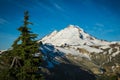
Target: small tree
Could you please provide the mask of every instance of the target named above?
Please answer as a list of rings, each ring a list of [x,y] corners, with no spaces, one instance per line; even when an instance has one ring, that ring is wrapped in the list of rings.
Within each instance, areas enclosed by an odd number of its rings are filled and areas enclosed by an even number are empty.
[[[27,20],[29,20],[29,18],[28,11],[25,11],[24,16],[24,22],[23,26],[19,27],[18,29],[21,33],[19,37],[15,40],[12,46],[13,49],[9,51],[8,50],[8,55],[6,56],[10,57],[7,59],[9,59],[8,64],[10,64],[10,66],[8,70],[8,73],[6,79],[8,76],[9,80],[11,78],[13,80],[41,80],[42,78],[41,72],[40,71],[38,67],[41,65],[41,56],[37,57],[34,55],[39,52],[39,46],[36,40],[34,39],[38,36],[35,34],[33,34],[30,30],[32,29],[28,28],[29,23],[30,24],[33,24]]]

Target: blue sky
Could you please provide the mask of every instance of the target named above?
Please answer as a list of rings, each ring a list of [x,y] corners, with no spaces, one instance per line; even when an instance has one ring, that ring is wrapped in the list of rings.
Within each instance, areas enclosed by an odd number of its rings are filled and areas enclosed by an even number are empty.
[[[46,35],[50,33],[54,30],[60,30],[66,27],[70,24],[77,25],[84,29],[86,32],[100,39],[111,41],[120,41],[120,0],[0,0],[0,50],[10,48],[10,47],[14,40],[18,37],[20,33],[17,30],[17,28],[21,26],[23,23],[23,18],[24,14],[23,14],[25,10],[28,10],[30,15],[30,21],[34,23],[34,25],[32,26],[28,26],[33,29],[32,30],[33,32],[39,34],[38,39],[39,39]]]

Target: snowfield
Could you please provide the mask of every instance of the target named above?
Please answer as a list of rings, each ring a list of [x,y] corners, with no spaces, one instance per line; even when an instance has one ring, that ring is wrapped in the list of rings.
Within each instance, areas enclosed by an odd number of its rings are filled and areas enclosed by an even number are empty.
[[[49,66],[46,67],[53,67],[53,64],[59,64],[63,57],[64,58],[68,56],[66,55],[70,55],[74,56],[74,58],[78,60],[78,58],[81,59],[81,58],[85,58],[91,61],[93,57],[94,58],[98,59],[99,54],[100,55],[104,55],[108,56],[108,61],[111,61],[112,57],[114,57],[120,54],[120,42],[109,42],[102,40],[97,39],[94,37],[85,32],[83,29],[78,26],[73,25],[69,25],[68,27],[62,30],[58,31],[56,30],[51,33],[51,34],[46,36],[40,40],[38,42],[42,41],[43,45],[40,49],[44,54],[44,58],[46,59]],[[76,57],[77,55],[77,59]]]

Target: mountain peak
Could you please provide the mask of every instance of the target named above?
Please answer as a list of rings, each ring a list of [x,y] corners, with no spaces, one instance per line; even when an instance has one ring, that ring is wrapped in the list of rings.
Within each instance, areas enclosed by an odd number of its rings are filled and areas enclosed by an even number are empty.
[[[76,26],[71,24],[70,25],[69,24],[67,28],[75,28]]]
[[[72,29],[77,28],[78,30],[83,32],[84,30],[77,25],[73,25],[71,24],[66,28]]]
[[[41,38],[43,39],[39,41],[42,41],[44,43],[49,43],[54,45],[59,46],[66,44],[71,45],[85,45],[83,44],[90,45],[101,45],[108,44],[108,42],[102,41],[95,38],[87,33],[85,33],[83,29],[76,25],[69,25],[69,26],[57,32],[58,31],[54,31],[49,35],[43,38]]]

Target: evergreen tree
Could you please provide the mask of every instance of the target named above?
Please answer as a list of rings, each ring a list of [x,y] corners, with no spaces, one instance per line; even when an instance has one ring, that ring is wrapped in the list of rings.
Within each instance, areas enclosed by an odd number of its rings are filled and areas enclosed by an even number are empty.
[[[41,72],[38,67],[41,65],[41,56],[37,57],[34,55],[39,52],[39,46],[36,40],[34,39],[38,36],[35,34],[33,34],[30,30],[32,29],[28,28],[29,23],[30,24],[33,24],[27,20],[29,20],[29,18],[28,11],[25,11],[24,16],[24,22],[23,26],[19,27],[18,29],[21,33],[19,37],[15,40],[12,46],[12,50],[8,51],[7,52],[5,57],[7,57],[6,59],[8,60],[6,64],[9,64],[10,65],[9,69],[5,72],[6,77],[4,76],[3,75],[4,80],[42,80],[42,76]]]

